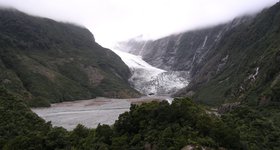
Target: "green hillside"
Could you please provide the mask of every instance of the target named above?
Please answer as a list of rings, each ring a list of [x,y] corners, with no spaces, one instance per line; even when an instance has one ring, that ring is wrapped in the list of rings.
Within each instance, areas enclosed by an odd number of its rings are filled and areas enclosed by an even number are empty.
[[[206,29],[175,35],[154,41],[148,41],[147,46],[150,51],[146,51],[144,59],[151,60],[160,67],[169,69],[190,71],[191,77],[191,82],[188,87],[178,92],[176,96],[187,96],[192,97],[194,101],[189,98],[175,98],[171,105],[165,101],[130,105],[130,110],[120,115],[113,125],[100,125],[95,129],[91,129],[79,124],[72,132],[60,127],[53,127],[50,122],[46,122],[30,110],[29,106],[48,106],[52,103],[70,100],[87,99],[98,96],[119,97],[128,97],[139,96],[138,92],[131,88],[127,80],[131,74],[128,68],[117,55],[96,43],[92,34],[85,28],[65,23],[60,23],[49,19],[30,16],[15,10],[0,9],[0,149],[8,150],[123,150],[170,150],[187,149],[224,150],[228,149],[253,150],[280,150],[280,3],[279,3],[253,17],[245,17],[226,24]],[[221,106],[217,110],[210,106]],[[136,47],[141,47],[141,43],[136,43]],[[152,58],[163,56],[158,60]],[[196,103],[208,104],[207,106]]]
[[[118,56],[108,49],[102,47],[96,43],[92,34],[86,28],[70,24],[57,22],[49,19],[30,16],[15,10],[0,9],[0,83],[9,90],[23,97],[32,106],[48,106],[50,102],[59,102],[69,100],[88,99],[98,96],[117,97],[126,98],[140,95],[134,89],[130,88],[128,81],[127,81],[130,76],[130,71]]]
[[[280,95],[279,91],[280,87],[280,11],[280,2],[272,7],[255,16],[255,18],[248,23],[241,24],[226,32],[219,44],[206,55],[202,64],[195,66],[197,73],[195,74],[192,82],[186,91],[196,91],[194,98],[201,102],[213,105],[230,102],[237,101],[245,102],[251,105],[270,105],[279,104],[280,100]]]
[[[229,103],[238,101],[247,102],[251,105],[262,105],[279,104],[280,66],[279,68],[280,58],[280,3],[278,2],[273,6],[262,11],[257,14],[238,17],[229,22],[214,26],[188,31],[181,33],[154,40],[142,40],[132,39],[128,41],[119,43],[119,47],[124,48],[131,53],[141,55],[145,61],[156,67],[170,71],[189,71],[190,75],[190,83],[183,89],[177,92],[174,97],[178,96],[181,97],[188,96],[199,102],[215,106],[225,103]]]

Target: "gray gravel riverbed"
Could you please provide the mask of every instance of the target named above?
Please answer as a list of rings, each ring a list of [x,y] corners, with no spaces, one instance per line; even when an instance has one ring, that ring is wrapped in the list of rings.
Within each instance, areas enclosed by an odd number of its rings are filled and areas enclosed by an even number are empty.
[[[99,124],[106,124],[111,125],[117,120],[119,115],[129,110],[131,103],[136,103],[149,102],[156,99],[158,100],[162,100],[166,99],[171,100],[171,98],[162,96],[163,97],[158,96],[154,97],[146,97],[131,99],[119,99],[103,98],[101,97],[89,100],[83,100],[67,102],[57,103],[48,108],[34,108],[31,110],[47,121],[51,121],[54,126],[61,126],[67,129],[67,130],[71,130],[75,128],[77,124],[82,124],[87,127],[94,128]]]

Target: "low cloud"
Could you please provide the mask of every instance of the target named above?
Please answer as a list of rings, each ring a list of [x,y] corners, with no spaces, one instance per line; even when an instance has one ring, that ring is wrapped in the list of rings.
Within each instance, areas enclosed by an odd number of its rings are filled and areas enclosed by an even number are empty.
[[[0,0],[0,5],[5,6],[13,7],[25,12],[35,15],[51,18],[60,21],[65,21],[80,24],[85,26],[93,32],[97,41],[103,45],[108,46],[114,42],[123,40],[140,35],[150,38],[159,38],[171,34],[193,29],[201,27],[213,25],[226,22],[240,15],[255,13],[278,2],[280,0],[171,0],[173,1],[167,0],[25,0],[24,2],[21,0]]]

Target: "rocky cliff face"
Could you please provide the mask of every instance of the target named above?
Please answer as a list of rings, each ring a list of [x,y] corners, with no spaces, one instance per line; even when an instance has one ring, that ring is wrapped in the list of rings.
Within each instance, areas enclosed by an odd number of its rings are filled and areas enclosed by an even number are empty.
[[[126,42],[120,42],[118,46],[121,49],[126,49],[126,51],[133,54],[142,56],[145,61],[156,67],[166,70],[179,70],[190,71],[195,72],[196,67],[195,66],[200,64],[204,60],[206,55],[213,49],[217,47],[223,38],[226,33],[241,24],[245,24],[250,22],[253,18],[253,16],[245,16],[247,17],[238,18],[229,23],[216,26],[204,29],[197,30],[191,31],[184,33],[173,35],[160,39],[152,41],[144,41],[131,39],[130,41]]]
[[[132,40],[126,43],[120,43],[120,47],[124,46],[129,48],[129,52],[143,56],[144,60],[157,67],[168,70],[181,70],[190,71],[191,81],[187,87],[176,94],[178,96],[182,96],[187,95],[192,96],[198,101],[214,105],[226,102],[239,101],[246,101],[251,104],[256,104],[265,103],[268,101],[277,101],[280,93],[276,92],[279,87],[279,61],[278,61],[280,46],[279,36],[280,20],[280,2],[274,6],[262,12],[255,16],[249,16],[238,18],[229,23],[216,26],[204,29],[192,31],[176,35],[169,36],[164,38],[153,41],[140,41]]]
[[[139,95],[136,91],[129,86],[128,79],[131,75],[130,70],[117,55],[108,49],[105,49],[95,42],[93,35],[85,28],[69,24],[56,22],[50,19],[34,17],[30,16],[15,10],[0,9],[0,84],[15,93],[24,98],[33,106],[39,106],[48,105],[49,102],[58,102],[67,100],[84,99],[92,98],[97,96],[120,97],[129,97]]]

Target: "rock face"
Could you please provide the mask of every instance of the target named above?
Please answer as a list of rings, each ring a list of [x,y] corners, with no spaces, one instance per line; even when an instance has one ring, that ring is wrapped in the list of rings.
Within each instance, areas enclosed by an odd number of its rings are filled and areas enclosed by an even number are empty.
[[[220,106],[217,111],[219,114],[224,114],[228,112],[233,111],[235,109],[240,107],[240,102],[236,102],[234,103],[227,103]]]
[[[254,16],[247,16],[235,19],[228,23],[209,28],[192,31],[170,36],[153,41],[145,41],[133,40],[126,42],[120,43],[118,47],[126,47],[130,53],[141,55],[146,61],[154,66],[167,70],[185,71],[189,71],[191,82],[187,87],[175,94],[175,96],[182,96],[191,95],[195,100],[212,105],[216,105],[229,102],[239,101],[243,100],[253,105],[258,105],[261,97],[266,97],[266,101],[274,102],[279,100],[279,80],[280,70],[279,66],[280,42],[280,2],[272,7]]]
[[[190,71],[195,72],[195,66],[200,64],[204,60],[206,55],[213,49],[217,47],[227,32],[240,24],[246,23],[250,21],[253,17],[249,17],[238,18],[229,23],[209,28],[198,30],[191,31],[183,33],[177,35],[173,35],[160,39],[153,41],[141,41],[133,39],[127,42],[123,42],[119,43],[118,47],[122,49],[127,49],[126,51],[133,54],[142,56],[145,61],[156,67],[166,70],[186,70]]]
[[[0,9],[0,84],[13,92],[26,99],[31,106],[41,106],[48,105],[49,102],[58,102],[67,100],[88,99],[98,96],[119,97],[129,97],[139,95],[137,91],[131,88],[128,81],[131,75],[130,70],[118,56],[110,50],[102,47],[96,43],[92,34],[85,28],[70,24],[56,22],[49,19],[30,16],[15,10]]]

